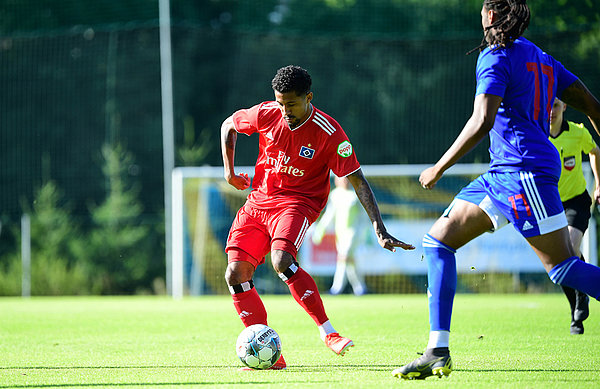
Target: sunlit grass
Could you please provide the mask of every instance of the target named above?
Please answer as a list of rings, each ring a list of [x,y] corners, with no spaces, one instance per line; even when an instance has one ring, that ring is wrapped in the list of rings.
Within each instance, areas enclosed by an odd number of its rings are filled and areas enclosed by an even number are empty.
[[[401,382],[390,374],[394,368],[415,358],[426,345],[428,328],[427,301],[424,295],[323,296],[332,325],[343,334],[353,339],[356,345],[345,357],[336,356],[323,345],[313,322],[289,296],[265,296],[264,301],[269,313],[269,324],[279,332],[288,366],[287,371],[264,371],[242,372],[233,347],[242,327],[228,296],[187,298],[179,302],[163,297],[0,298],[0,388],[179,387],[277,387],[386,388],[395,385],[494,388],[500,387],[529,388],[588,388],[600,386],[600,376],[597,369],[600,341],[599,304],[593,301],[584,336],[569,335],[569,308],[565,298],[558,294],[500,295],[460,295],[456,297],[450,348],[456,369],[448,379],[430,378],[422,382]]]

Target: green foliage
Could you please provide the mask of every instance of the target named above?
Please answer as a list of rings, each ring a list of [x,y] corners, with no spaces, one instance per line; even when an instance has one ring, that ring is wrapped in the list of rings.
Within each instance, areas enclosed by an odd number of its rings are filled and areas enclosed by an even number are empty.
[[[531,10],[532,18],[531,28],[537,31],[590,31],[596,29],[600,24],[600,10],[595,1],[587,0],[562,0],[557,2],[554,0],[547,0],[543,1],[529,1],[528,4]]]
[[[246,29],[269,31],[296,31],[309,34],[327,32],[342,34],[356,33],[367,34],[404,34],[426,36],[437,34],[450,35],[467,32],[480,34],[479,20],[476,16],[482,4],[482,0],[294,0],[284,1],[271,0],[251,1],[227,0],[197,1],[193,0],[171,0],[171,15],[176,25],[183,22],[217,30],[223,28]],[[8,0],[3,9],[3,17],[0,23],[0,34],[41,30],[68,28],[76,25],[81,26],[101,27],[108,24],[156,22],[158,18],[158,2],[150,0],[95,1],[91,0]],[[528,3],[534,17],[530,29],[537,31],[565,31],[584,28],[593,29],[600,24],[600,12],[594,0],[530,0]]]
[[[592,61],[596,61],[596,62],[600,60],[600,28],[597,28],[584,34],[582,34],[580,42],[576,48],[576,53],[582,58],[586,58]]]
[[[22,205],[25,212],[31,216],[31,295],[66,295],[99,293],[98,285],[91,281],[92,267],[80,254],[84,251],[84,243],[80,228],[74,221],[68,204],[64,204],[62,192],[53,181],[48,181],[40,187],[36,194],[31,208],[26,204]],[[14,259],[8,264],[4,277],[20,280],[21,268],[20,257]],[[8,294],[13,294],[15,290],[9,286],[10,290],[2,291]],[[8,285],[13,285],[15,281],[9,281]],[[18,291],[20,293],[20,281]]]
[[[32,208],[27,204],[22,205],[25,212],[31,215],[31,295],[118,294],[151,291],[156,278],[160,275],[162,268],[155,260],[164,258],[159,246],[150,238],[160,233],[143,224],[141,218],[143,208],[138,199],[139,191],[136,186],[129,183],[127,173],[133,162],[132,155],[118,145],[113,147],[103,146],[102,153],[104,164],[102,170],[106,178],[107,196],[101,205],[91,207],[91,216],[95,225],[84,234],[82,226],[74,222],[69,204],[64,202],[62,192],[53,181],[47,182],[36,192]],[[10,256],[7,263],[0,267],[0,295],[11,295],[20,294],[21,268],[20,255]],[[21,233],[15,229],[15,237]]]
[[[21,294],[21,259],[19,255],[14,254],[6,255],[5,263],[0,264],[0,296],[16,296]]]
[[[184,129],[184,139],[183,144],[177,149],[179,160],[182,166],[195,166],[202,165],[211,148],[213,148],[214,144],[210,129],[206,129],[200,132],[199,140],[196,140],[196,137],[194,125],[194,118],[188,115],[183,119]]]
[[[92,278],[93,270],[91,266],[84,261],[76,261],[65,259],[58,257],[36,256],[32,258],[31,271],[31,295],[35,296],[50,295],[58,296],[73,295],[80,295],[99,294],[101,285]]]
[[[109,294],[133,293],[144,286],[148,287],[149,283],[158,274],[149,274],[149,270],[153,261],[163,257],[157,254],[149,238],[150,227],[142,223],[141,217],[143,209],[138,199],[139,191],[138,186],[128,183],[127,178],[128,169],[133,163],[132,155],[120,145],[111,146],[106,144],[102,149],[102,154],[104,162],[103,171],[106,178],[107,196],[100,205],[91,207],[91,213],[94,223],[94,227],[89,235],[86,250],[88,258],[94,263],[96,272],[94,276],[102,285],[102,294]]]
[[[0,35],[17,32],[57,29],[79,25],[99,25],[113,23],[125,23],[134,20],[150,20],[158,18],[158,2],[151,0],[130,0],[108,1],[80,0],[3,0],[2,9],[2,21],[0,25]]]
[[[120,144],[113,147],[105,144],[102,149],[102,155],[104,163],[102,170],[106,179],[107,191],[107,196],[104,203],[92,210],[92,216],[97,225],[104,226],[111,230],[115,230],[132,223],[142,213],[142,207],[137,200],[139,189],[134,185],[129,185],[126,180],[128,168],[133,164],[133,157]],[[145,231],[134,229],[131,237],[135,241],[142,237]]]
[[[75,222],[70,212],[70,207],[68,203],[63,203],[63,194],[54,181],[48,181],[39,188],[35,196],[32,209],[28,204],[23,204],[24,213],[31,214],[32,256],[38,256],[53,260],[61,258],[71,258],[73,262],[76,256],[73,254],[81,251],[82,247],[81,235],[79,227]]]

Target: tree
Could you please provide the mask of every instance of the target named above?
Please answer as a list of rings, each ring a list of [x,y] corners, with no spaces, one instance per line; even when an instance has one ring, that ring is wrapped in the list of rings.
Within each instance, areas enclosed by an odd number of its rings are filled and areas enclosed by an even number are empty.
[[[134,293],[139,289],[150,288],[151,283],[158,274],[149,270],[157,258],[156,251],[148,238],[150,230],[149,226],[142,224],[141,216],[143,209],[138,197],[139,191],[137,185],[128,183],[128,169],[133,163],[133,157],[119,144],[113,146],[106,145],[102,148],[103,164],[103,172],[106,179],[107,195],[103,203],[98,206],[91,206],[91,212],[94,226],[89,236],[88,256],[97,268],[97,277],[102,281],[102,294],[111,294]]]
[[[91,264],[82,257],[83,243],[80,227],[74,220],[70,212],[69,204],[63,202],[62,192],[53,181],[48,181],[39,188],[35,196],[32,207],[24,204],[23,208],[31,217],[31,252],[32,256],[31,271],[31,295],[72,295],[97,293],[99,289],[97,284],[90,278],[93,271]],[[13,266],[17,266],[16,261]]]

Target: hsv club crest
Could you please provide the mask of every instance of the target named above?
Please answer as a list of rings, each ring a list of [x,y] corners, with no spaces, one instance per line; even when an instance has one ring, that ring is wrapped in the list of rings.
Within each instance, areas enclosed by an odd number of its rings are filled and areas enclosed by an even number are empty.
[[[314,155],[315,151],[315,150],[305,146],[302,146],[300,152],[299,151],[299,156],[309,159],[312,159]]]

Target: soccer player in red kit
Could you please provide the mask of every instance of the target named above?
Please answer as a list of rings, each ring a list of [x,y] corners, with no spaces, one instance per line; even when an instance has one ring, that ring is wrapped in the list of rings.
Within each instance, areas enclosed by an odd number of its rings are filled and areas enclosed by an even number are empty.
[[[251,191],[244,206],[239,210],[230,230],[226,248],[228,264],[225,276],[236,309],[244,325],[267,324],[267,313],[252,281],[256,267],[264,262],[265,255],[270,251],[272,265],[279,276],[288,286],[292,295],[317,324],[321,338],[329,348],[341,356],[353,343],[350,339],[340,336],[328,319],[314,279],[296,263],[296,255],[310,225],[315,221],[326,204],[330,188],[330,170],[338,177],[348,177],[360,201],[371,220],[379,243],[384,248],[394,252],[396,247],[413,250],[413,246],[396,239],[386,231],[373,193],[362,172],[351,143],[340,125],[332,118],[312,105],[311,78],[307,71],[297,66],[288,66],[278,70],[272,82],[275,101],[264,102],[247,109],[240,109],[223,122],[221,129],[221,143],[224,166],[224,177],[229,184],[240,190],[248,189],[250,182],[248,176],[234,172],[234,158],[237,135],[259,133],[259,151]],[[283,369],[286,365],[282,356],[272,368]]]

